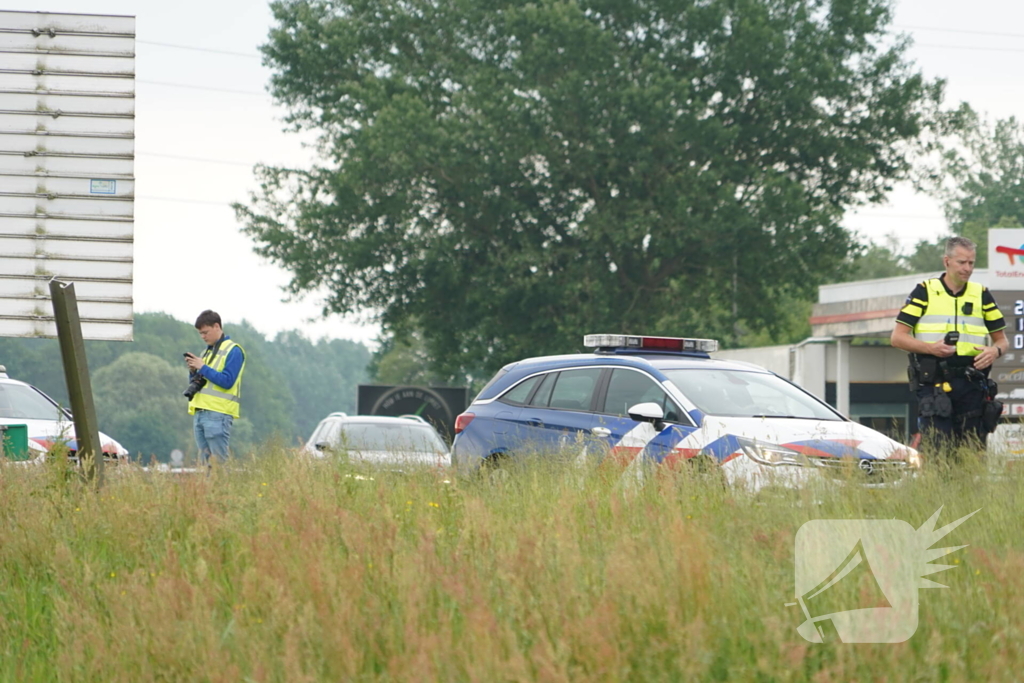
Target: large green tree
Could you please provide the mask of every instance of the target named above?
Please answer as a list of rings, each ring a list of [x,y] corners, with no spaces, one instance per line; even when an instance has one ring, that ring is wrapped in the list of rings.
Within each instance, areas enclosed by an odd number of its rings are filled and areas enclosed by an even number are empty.
[[[328,291],[325,307],[337,312],[376,310],[386,330],[403,338],[412,324],[419,327],[437,372],[450,375],[467,368],[492,369],[510,358],[574,349],[585,332],[624,331],[718,336],[737,344],[745,329],[777,329],[789,302],[810,298],[816,285],[832,278],[853,245],[839,222],[846,207],[880,199],[907,170],[906,149],[920,135],[941,95],[939,84],[926,82],[904,58],[904,42],[890,38],[887,0],[450,0],[280,0],[271,4],[276,23],[263,50],[275,99],[289,108],[292,128],[317,134],[319,161],[312,169],[257,168],[262,189],[248,206],[235,206],[259,253],[292,271],[291,292]]]

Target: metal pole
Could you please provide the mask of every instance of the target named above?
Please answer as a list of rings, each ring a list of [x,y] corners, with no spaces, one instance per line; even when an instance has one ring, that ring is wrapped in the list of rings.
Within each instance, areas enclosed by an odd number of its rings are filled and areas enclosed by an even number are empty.
[[[850,364],[850,340],[846,338],[838,338],[837,343],[836,393],[836,409],[845,416],[849,417],[850,409],[850,384],[849,380],[850,374],[849,370]]]
[[[66,379],[74,421],[79,462],[83,465],[87,478],[99,488],[103,486],[104,472],[104,463],[90,381],[83,337],[75,292],[73,283],[63,283],[55,279],[50,281],[50,291]]]

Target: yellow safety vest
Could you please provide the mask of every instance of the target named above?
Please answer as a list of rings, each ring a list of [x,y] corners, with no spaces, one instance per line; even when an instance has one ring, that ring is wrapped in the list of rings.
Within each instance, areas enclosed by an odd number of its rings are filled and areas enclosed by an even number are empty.
[[[235,418],[240,417],[240,390],[245,366],[244,349],[234,342],[228,339],[221,343],[216,355],[211,357],[212,348],[207,349],[203,357],[204,363],[219,373],[224,370],[229,352],[237,346],[243,353],[243,363],[235,382],[231,388],[223,389],[208,380],[203,388],[195,394],[188,406],[188,414],[193,415],[198,408],[228,414]]]
[[[982,295],[985,287],[975,282],[968,282],[964,291],[959,297],[953,297],[947,291],[940,278],[933,278],[923,283],[928,292],[927,306],[913,330],[914,336],[927,343],[933,343],[943,339],[947,332],[955,330],[960,333],[956,348],[956,354],[960,356],[974,356],[980,353],[974,346],[986,346],[988,331],[982,309]],[[971,313],[964,313],[966,307]]]

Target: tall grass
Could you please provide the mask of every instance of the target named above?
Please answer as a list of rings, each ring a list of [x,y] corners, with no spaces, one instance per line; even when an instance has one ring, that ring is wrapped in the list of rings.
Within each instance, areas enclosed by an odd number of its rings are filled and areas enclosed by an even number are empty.
[[[280,450],[269,450],[212,477],[160,475],[123,469],[96,495],[58,464],[34,469],[0,467],[0,679],[7,681],[281,681],[358,680],[530,681],[703,680],[814,681],[851,680],[1015,680],[1023,676],[1024,478],[1012,470],[994,477],[975,468],[922,476],[897,488],[745,493],[686,471],[658,471],[640,487],[622,486],[620,472],[609,468],[586,470],[537,458],[503,470],[500,476],[461,478],[433,472],[401,473],[361,469],[340,458],[314,463]],[[920,626],[911,640],[901,644],[817,645],[805,642],[795,630],[804,617],[794,603],[794,537],[802,523],[816,518],[898,518],[919,526],[944,504],[940,525],[982,508],[938,545],[971,545],[949,557],[955,568],[931,577],[950,588],[920,591]]]

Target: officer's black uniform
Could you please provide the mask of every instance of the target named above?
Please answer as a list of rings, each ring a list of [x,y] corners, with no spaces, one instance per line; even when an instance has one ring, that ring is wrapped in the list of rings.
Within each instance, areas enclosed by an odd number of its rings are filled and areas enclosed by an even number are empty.
[[[975,346],[985,345],[985,335],[1005,329],[1005,321],[990,292],[976,283],[967,283],[961,292],[952,293],[941,276],[920,283],[907,299],[896,320],[912,328],[916,337],[930,343],[945,338],[946,343],[957,347],[957,354],[947,358],[911,353],[911,386],[918,398],[919,427],[922,434],[943,439],[950,445],[960,445],[971,438],[983,444],[994,425],[992,411],[996,406],[986,406],[994,393],[988,379],[989,368],[983,371],[974,368]]]

